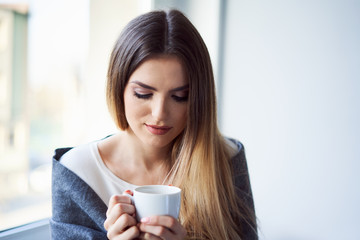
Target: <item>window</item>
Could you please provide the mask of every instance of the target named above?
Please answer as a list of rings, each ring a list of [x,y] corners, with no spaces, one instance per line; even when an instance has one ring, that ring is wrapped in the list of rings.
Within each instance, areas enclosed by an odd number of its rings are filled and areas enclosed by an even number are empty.
[[[36,177],[40,175],[46,176],[49,172],[45,170],[45,165],[40,168],[40,164],[33,164],[29,161],[28,148],[29,124],[26,104],[27,84],[26,86],[27,54],[26,50],[27,44],[27,16],[26,11],[17,10],[6,8],[1,8],[0,13],[0,122],[0,204],[0,230],[28,222],[30,220],[28,216],[33,215],[40,217],[44,217],[48,215],[48,211],[43,211],[49,204],[49,193],[45,190],[46,186],[41,185],[36,185]],[[46,201],[47,205],[43,203]]]
[[[141,13],[150,9],[150,5],[141,0],[135,1],[109,1],[105,5],[103,0],[84,0],[74,1],[70,0],[52,1],[33,0],[27,5],[10,5],[0,4],[0,232],[9,229],[23,225],[32,227],[28,223],[51,217],[51,164],[54,150],[59,147],[74,146],[101,138],[116,131],[107,109],[105,101],[105,83],[110,51],[121,29],[128,21]]]

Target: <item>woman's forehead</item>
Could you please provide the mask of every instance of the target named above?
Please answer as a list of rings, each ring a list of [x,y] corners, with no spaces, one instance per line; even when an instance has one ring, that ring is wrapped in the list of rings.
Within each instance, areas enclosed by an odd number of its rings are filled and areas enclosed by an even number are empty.
[[[149,86],[155,87],[161,87],[161,83],[174,88],[181,87],[188,84],[188,83],[183,66],[180,60],[176,57],[171,57],[167,56],[165,57],[161,57],[151,58],[143,62],[133,73],[130,77],[129,81],[135,81],[140,82]]]

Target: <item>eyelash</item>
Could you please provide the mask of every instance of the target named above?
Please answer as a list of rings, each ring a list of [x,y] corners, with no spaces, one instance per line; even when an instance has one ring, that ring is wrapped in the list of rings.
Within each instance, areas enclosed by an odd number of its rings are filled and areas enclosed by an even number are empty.
[[[184,97],[180,97],[175,95],[172,95],[172,98],[177,102],[186,102],[188,100],[188,96]]]
[[[140,99],[150,99],[152,96],[152,94],[140,94],[136,92],[134,92],[134,96]],[[177,102],[186,102],[188,100],[188,96],[184,97],[180,97],[175,95],[172,95],[172,98]]]
[[[148,99],[153,95],[151,94],[140,94],[135,92],[134,95],[135,96],[140,99]]]

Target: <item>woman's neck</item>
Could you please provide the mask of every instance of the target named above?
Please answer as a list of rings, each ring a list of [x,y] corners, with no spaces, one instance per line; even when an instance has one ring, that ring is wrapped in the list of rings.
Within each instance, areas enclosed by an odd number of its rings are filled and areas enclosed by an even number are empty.
[[[98,145],[101,156],[106,166],[117,176],[123,180],[136,185],[162,184],[166,177],[171,167],[170,164],[170,145],[163,148],[155,148],[151,146],[147,146],[143,143],[131,132],[123,131],[103,141]]]
[[[126,157],[132,161],[137,165],[142,165],[148,168],[154,165],[163,164],[168,164],[170,161],[170,156],[171,148],[170,144],[164,147],[158,148],[160,147],[155,147],[148,145],[144,143],[131,131],[125,131],[121,136],[122,139],[120,144],[123,151],[123,153],[127,155]]]

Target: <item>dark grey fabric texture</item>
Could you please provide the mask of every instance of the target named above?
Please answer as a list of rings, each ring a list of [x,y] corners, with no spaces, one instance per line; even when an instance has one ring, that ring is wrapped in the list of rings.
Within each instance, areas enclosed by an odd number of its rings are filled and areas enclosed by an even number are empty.
[[[71,171],[66,168],[58,161],[63,154],[71,148],[61,149],[56,150],[53,160],[52,179],[52,217],[50,221],[52,239],[95,239],[93,240],[107,239],[106,235],[107,233],[103,226],[106,216],[107,206],[93,190],[84,181]]]
[[[72,148],[61,148],[56,150],[53,158],[52,179],[52,217],[50,221],[51,233],[52,239],[58,240],[59,239],[91,239],[95,240],[100,239],[107,239],[106,235],[107,233],[103,226],[106,216],[107,206],[86,182],[85,182],[74,173],[61,164],[59,161],[62,155]],[[248,169],[246,161],[244,148],[240,142],[235,140],[231,139],[239,148],[239,152],[232,159],[232,163],[234,171],[234,181],[237,193],[247,207],[244,208],[249,210],[255,219],[255,214],[253,198],[250,183]],[[257,228],[256,224],[249,224],[249,221],[245,219],[239,219],[239,227],[244,234],[243,240],[254,240],[258,239],[257,234]]]
[[[246,159],[244,146],[238,141],[233,139],[229,139],[238,146],[239,151],[231,160],[234,176],[235,189],[238,196],[242,204],[238,204],[242,212],[246,212],[252,219],[243,218],[239,220],[239,229],[240,227],[243,234],[243,240],[257,240],[258,238],[257,230],[256,217],[253,196],[251,188],[249,173]]]

